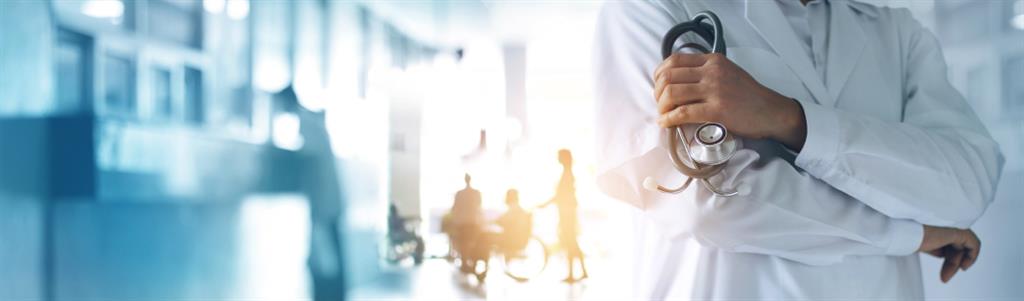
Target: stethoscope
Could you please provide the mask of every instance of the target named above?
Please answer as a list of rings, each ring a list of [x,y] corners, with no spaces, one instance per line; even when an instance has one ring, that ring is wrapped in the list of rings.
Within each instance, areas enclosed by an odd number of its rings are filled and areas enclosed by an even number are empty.
[[[678,193],[686,189],[694,179],[699,179],[703,186],[716,195],[726,197],[739,194],[738,189],[723,189],[711,183],[709,178],[721,173],[727,163],[741,146],[741,142],[729,134],[725,126],[719,123],[711,122],[699,125],[694,132],[693,139],[688,139],[683,125],[669,128],[669,157],[674,167],[689,178],[679,187],[672,189],[661,186],[651,177],[645,178],[643,185],[647,190],[669,193]],[[672,55],[676,41],[685,33],[693,32],[712,45],[710,51],[700,44],[686,42],[678,51],[689,53],[727,53],[721,22],[715,14],[709,11],[703,11],[695,15],[690,21],[681,23],[671,28],[664,37],[661,50],[664,60]],[[680,155],[679,147],[681,143],[684,155]]]

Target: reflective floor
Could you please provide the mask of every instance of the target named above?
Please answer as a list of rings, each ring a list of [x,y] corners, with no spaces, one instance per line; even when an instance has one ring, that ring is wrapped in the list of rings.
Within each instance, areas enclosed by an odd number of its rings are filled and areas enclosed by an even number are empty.
[[[608,261],[591,260],[588,264],[590,278],[574,284],[563,283],[566,273],[564,258],[555,257],[542,275],[527,282],[518,282],[502,274],[499,266],[483,283],[479,283],[475,278],[461,273],[444,259],[428,259],[419,267],[406,266],[390,268],[381,279],[367,285],[355,288],[350,294],[351,300],[394,300],[399,299],[434,300],[631,300],[629,287],[632,281],[622,275],[629,275],[628,271],[621,271],[623,267],[606,264]]]
[[[48,283],[54,294],[40,300],[308,300],[309,283],[306,262],[309,244],[308,207],[304,197],[292,195],[277,196],[255,196],[242,201],[183,205],[159,203],[152,204],[130,203],[103,204],[62,202],[55,209],[54,269],[52,281]],[[0,300],[32,300],[28,298],[6,298],[0,293]]]

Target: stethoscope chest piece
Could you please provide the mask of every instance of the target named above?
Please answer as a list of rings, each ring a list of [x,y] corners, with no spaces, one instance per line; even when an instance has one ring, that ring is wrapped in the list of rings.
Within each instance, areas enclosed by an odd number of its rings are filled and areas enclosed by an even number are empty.
[[[741,194],[740,189],[749,192],[749,188],[738,189],[723,189],[711,183],[710,178],[722,173],[726,164],[741,147],[739,140],[732,137],[723,124],[711,122],[698,125],[691,139],[682,125],[670,128],[671,133],[667,139],[670,160],[675,168],[688,178],[679,188],[667,188],[657,184],[653,177],[644,178],[643,185],[645,189],[670,193],[678,193],[684,190],[694,179],[698,179],[702,185],[716,195],[726,197]],[[664,60],[672,55],[677,40],[683,35],[691,32],[696,34],[711,45],[710,51],[694,43],[684,43],[679,51],[687,53],[705,53],[709,52],[725,54],[726,47],[721,23],[716,15],[708,10],[696,14],[691,21],[683,22],[671,28],[665,36],[662,43],[662,56]],[[680,153],[679,145],[684,149]]]
[[[718,123],[706,123],[698,127],[694,134],[694,138],[689,140],[689,157],[698,163],[706,165],[719,165],[728,162],[739,148],[739,141],[730,136],[725,127]]]

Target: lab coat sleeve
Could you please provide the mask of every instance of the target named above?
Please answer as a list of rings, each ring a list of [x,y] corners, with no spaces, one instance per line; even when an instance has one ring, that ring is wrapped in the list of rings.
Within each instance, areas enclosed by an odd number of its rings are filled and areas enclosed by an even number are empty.
[[[967,228],[981,215],[992,200],[1004,161],[998,146],[961,95],[947,81],[947,69],[937,39],[904,10],[894,12],[901,25],[899,29],[904,37],[904,109],[902,122],[887,121],[818,105],[805,105],[807,132],[805,146],[796,158],[796,164],[811,174],[890,217],[915,220],[923,224]]]
[[[840,262],[845,256],[866,255],[907,255],[915,252],[922,239],[922,225],[912,221],[891,218],[800,170],[781,157],[763,158],[751,149],[740,150],[727,167],[722,177],[714,181],[727,188],[745,182],[752,188],[748,195],[720,199],[695,184],[680,194],[667,194],[648,191],[642,188],[643,179],[649,175],[662,183],[680,184],[683,177],[673,170],[667,156],[665,131],[655,125],[657,112],[653,95],[652,72],[661,60],[658,52],[661,35],[677,21],[657,5],[644,2],[615,2],[605,6],[599,17],[594,56],[596,95],[597,100],[598,186],[607,194],[641,208],[665,236],[671,239],[679,239],[692,236],[703,245],[730,251],[772,255],[809,264],[822,265]]]

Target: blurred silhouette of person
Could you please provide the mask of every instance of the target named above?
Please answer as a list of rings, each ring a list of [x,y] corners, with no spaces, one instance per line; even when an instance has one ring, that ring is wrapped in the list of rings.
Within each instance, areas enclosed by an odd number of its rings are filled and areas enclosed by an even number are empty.
[[[485,243],[478,241],[481,236],[483,224],[482,202],[481,193],[472,187],[471,183],[472,179],[468,173],[464,175],[465,188],[457,192],[450,212],[449,235],[454,248],[461,256],[470,260],[469,264],[462,264],[463,269],[470,270],[475,269],[475,263],[472,259],[480,259],[484,254],[480,254],[482,247]]]
[[[482,221],[482,200],[480,191],[472,187],[471,183],[472,179],[469,174],[464,174],[465,187],[456,193],[453,205],[451,210],[452,214],[452,224],[457,228],[473,226],[472,228],[479,228]]]
[[[555,196],[549,201],[539,206],[543,208],[555,203],[559,213],[558,235],[560,243],[566,251],[567,255],[568,271],[568,277],[563,281],[571,283],[589,277],[585,266],[583,254],[578,244],[577,237],[579,229],[577,213],[577,202],[574,184],[575,180],[572,170],[572,156],[570,151],[566,149],[562,149],[558,151],[558,159],[563,168],[563,171],[556,190]],[[573,260],[578,260],[583,274],[579,279],[574,278]]]
[[[497,219],[496,223],[501,229],[500,237],[497,241],[498,246],[503,253],[507,254],[511,254],[520,250],[524,249],[532,233],[532,215],[520,206],[518,191],[515,189],[509,189],[506,194],[506,201],[507,210]]]
[[[418,233],[407,228],[408,219],[401,216],[396,205],[394,204],[390,204],[388,218],[388,237],[392,246],[394,246],[408,242],[415,242],[416,244],[414,252],[412,255],[416,264],[422,263],[425,249],[424,241]]]
[[[389,205],[388,222],[388,232],[391,233],[397,237],[399,234],[406,231],[405,224],[405,219],[402,218],[398,212],[397,207],[394,203]]]
[[[299,133],[302,138],[302,147],[297,152],[300,158],[298,166],[282,167],[298,173],[296,176],[301,179],[299,189],[308,197],[311,222],[310,249],[307,264],[312,277],[313,287],[312,295],[313,300],[344,300],[346,291],[344,273],[343,239],[341,231],[343,226],[343,189],[341,185],[341,179],[326,129],[324,113],[311,111],[299,105],[293,86],[289,86],[272,96],[279,113],[294,113],[300,122]]]

